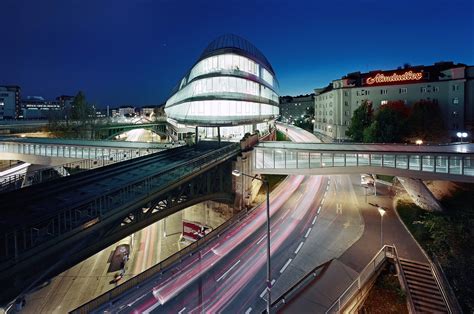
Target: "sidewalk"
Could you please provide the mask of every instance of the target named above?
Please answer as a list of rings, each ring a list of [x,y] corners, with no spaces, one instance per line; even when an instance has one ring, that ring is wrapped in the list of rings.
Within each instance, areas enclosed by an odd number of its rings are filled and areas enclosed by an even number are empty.
[[[374,205],[365,203],[365,195],[363,189],[357,182],[358,177],[352,176],[352,181],[357,197],[357,202],[365,227],[361,236],[343,253],[332,262],[320,280],[314,282],[301,291],[299,295],[289,303],[281,310],[291,313],[304,313],[325,312],[357,277],[362,270],[381,247],[380,216],[376,206],[382,206],[386,211],[383,220],[383,244],[394,244],[397,248],[400,257],[421,262],[427,263],[426,258],[415,241],[405,228],[394,211],[394,202],[386,186],[377,186],[377,196],[370,195],[367,202]]]

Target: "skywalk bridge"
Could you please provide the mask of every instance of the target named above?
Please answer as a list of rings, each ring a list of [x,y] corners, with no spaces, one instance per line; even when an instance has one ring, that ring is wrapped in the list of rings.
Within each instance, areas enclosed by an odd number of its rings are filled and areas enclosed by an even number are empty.
[[[170,143],[159,143],[129,142],[106,140],[83,140],[71,139],[37,138],[5,137],[0,137],[0,159],[5,160],[19,160],[33,164],[46,165],[60,165],[74,160],[87,159],[112,158],[124,159],[124,157],[136,156],[140,156],[165,150],[166,149],[180,146],[180,144]]]
[[[183,146],[55,180],[47,184],[39,184],[15,191],[1,194],[2,214],[0,218],[0,285],[8,288],[0,291],[0,302],[9,300],[38,280],[38,276],[44,280],[68,268],[87,257],[152,223],[177,211],[202,201],[211,199],[232,201],[232,160],[240,151],[238,144],[221,144],[220,148],[216,142],[204,142],[191,147]]]
[[[425,145],[383,144],[339,144],[276,142],[261,142],[254,148],[252,164],[254,173],[267,174],[285,174],[290,175],[295,174],[318,175],[358,173],[373,173],[408,177],[426,180],[446,180],[464,182],[474,182],[474,144]]]

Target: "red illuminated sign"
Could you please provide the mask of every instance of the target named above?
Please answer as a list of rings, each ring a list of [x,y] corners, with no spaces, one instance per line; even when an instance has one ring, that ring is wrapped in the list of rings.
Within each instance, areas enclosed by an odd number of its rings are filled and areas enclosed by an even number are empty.
[[[402,74],[393,73],[392,75],[388,75],[386,76],[385,74],[381,73],[376,74],[375,77],[369,77],[365,80],[368,85],[384,83],[389,83],[403,81],[417,81],[422,79],[423,77],[423,72],[418,72],[408,71]]]

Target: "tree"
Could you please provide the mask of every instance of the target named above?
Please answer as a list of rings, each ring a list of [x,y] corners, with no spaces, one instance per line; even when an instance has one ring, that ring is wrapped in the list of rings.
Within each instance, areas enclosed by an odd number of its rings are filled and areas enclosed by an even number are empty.
[[[354,111],[351,121],[351,123],[346,133],[346,135],[350,137],[353,141],[358,142],[362,142],[364,139],[364,129],[370,126],[372,122],[373,114],[372,104],[366,100]]]
[[[405,105],[403,101],[392,101],[381,106],[376,112],[371,124],[363,129],[362,134],[362,138],[363,142],[384,142],[388,143],[395,142],[399,142],[403,141],[406,133],[406,122],[410,112],[409,108]]]
[[[407,117],[405,114],[405,110],[401,110],[396,106],[392,106],[388,105],[386,106],[381,106],[376,114],[375,119],[377,123],[375,131],[375,142],[392,143],[399,142],[403,141],[405,134],[406,129],[405,128]]]
[[[427,141],[441,141],[446,139],[448,135],[448,132],[444,124],[442,114],[438,104],[432,102],[427,100],[420,100],[413,105],[410,116],[407,123],[408,129],[408,136],[412,139],[421,139]]]
[[[84,93],[80,90],[77,95],[75,97],[72,103],[71,114],[71,118],[74,120],[78,120],[84,122],[88,120],[92,117],[93,113],[93,109],[92,106],[87,103],[86,100]]]

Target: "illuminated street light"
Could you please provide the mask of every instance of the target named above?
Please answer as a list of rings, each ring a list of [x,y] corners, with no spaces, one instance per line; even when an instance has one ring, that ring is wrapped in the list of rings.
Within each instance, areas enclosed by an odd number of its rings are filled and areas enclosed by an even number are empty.
[[[386,211],[386,210],[381,207],[378,207],[378,211],[381,217],[381,222],[380,226],[381,232],[381,248],[383,245],[383,216],[385,215]]]
[[[310,122],[315,123],[315,119],[311,119],[313,120]]]
[[[466,132],[457,132],[456,134],[458,138],[459,138],[461,143],[463,143],[463,141],[466,137],[467,139],[468,133]]]
[[[422,145],[423,143],[424,142],[420,139],[416,140],[415,144],[416,142],[416,145]]]
[[[253,179],[256,179],[264,183],[266,190],[266,216],[267,250],[267,276],[266,280],[267,294],[268,295],[267,302],[267,313],[271,313],[270,309],[271,309],[271,279],[270,256],[270,203],[269,188],[269,184],[267,180],[262,179],[255,176],[251,176],[240,171],[236,169],[232,171],[232,175],[238,177],[242,175]]]

